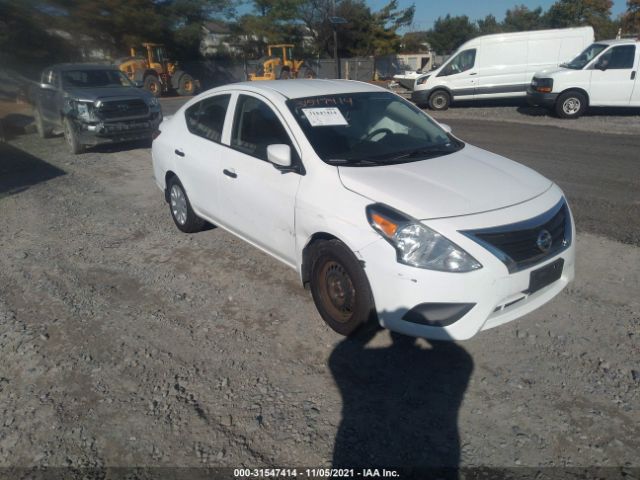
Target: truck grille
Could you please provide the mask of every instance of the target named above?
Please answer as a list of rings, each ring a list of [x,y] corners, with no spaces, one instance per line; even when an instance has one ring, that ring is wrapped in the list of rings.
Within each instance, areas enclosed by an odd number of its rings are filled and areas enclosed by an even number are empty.
[[[97,111],[98,115],[105,120],[120,118],[140,117],[148,115],[148,108],[143,99],[129,99],[127,100],[123,100],[103,101]]]
[[[554,208],[539,216],[522,222],[486,229],[461,232],[487,249],[503,261],[511,273],[530,267],[555,255],[567,248],[571,244],[572,238],[571,220],[567,205],[563,198]]]

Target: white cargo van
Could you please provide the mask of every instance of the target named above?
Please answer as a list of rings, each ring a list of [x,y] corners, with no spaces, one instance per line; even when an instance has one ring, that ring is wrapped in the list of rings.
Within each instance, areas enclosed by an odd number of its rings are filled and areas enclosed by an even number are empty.
[[[494,34],[475,38],[462,45],[442,67],[417,79],[411,99],[420,106],[428,106],[435,110],[446,110],[453,100],[466,100],[524,96],[535,72],[556,66],[572,58],[594,41],[594,32],[592,27],[574,28]]]
[[[590,106],[640,107],[640,82],[637,71],[640,67],[640,41],[636,39],[617,39],[619,40],[600,41],[591,45],[573,60],[555,69],[544,70],[535,74],[527,94],[527,99],[530,104],[554,109],[560,118],[577,118]]]

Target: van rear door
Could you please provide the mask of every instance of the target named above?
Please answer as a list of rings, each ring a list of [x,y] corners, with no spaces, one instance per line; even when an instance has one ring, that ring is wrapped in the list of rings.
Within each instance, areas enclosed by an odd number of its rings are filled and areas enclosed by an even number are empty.
[[[632,44],[623,45],[616,45],[606,50],[595,60],[590,68],[592,69],[589,95],[590,105],[597,106],[629,106],[636,81],[637,63],[636,46]]]

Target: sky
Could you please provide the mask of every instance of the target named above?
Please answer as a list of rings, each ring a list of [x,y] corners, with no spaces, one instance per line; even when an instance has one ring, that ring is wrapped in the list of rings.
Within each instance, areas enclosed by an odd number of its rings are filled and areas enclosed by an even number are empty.
[[[460,15],[467,15],[473,21],[483,18],[489,14],[493,14],[499,21],[503,19],[506,10],[522,4],[531,9],[541,7],[546,11],[556,0],[449,0],[445,1],[437,0],[399,0],[399,7],[405,8],[415,3],[416,11],[414,18],[414,26],[408,30],[425,30],[431,28],[434,20],[441,16],[449,14],[453,16]],[[626,10],[626,0],[613,0],[612,14],[615,18]],[[373,10],[378,10],[388,3],[388,0],[366,0]]]

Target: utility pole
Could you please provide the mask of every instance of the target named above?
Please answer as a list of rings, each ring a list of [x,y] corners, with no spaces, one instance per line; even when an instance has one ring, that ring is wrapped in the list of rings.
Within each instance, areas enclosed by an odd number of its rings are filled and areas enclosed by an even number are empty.
[[[332,0],[332,15],[329,19],[333,29],[334,53],[334,57],[336,64],[336,68],[337,78],[341,78],[341,64],[340,59],[338,55],[338,34],[337,29],[338,25],[344,24],[348,23],[346,19],[336,16],[336,0]]]

